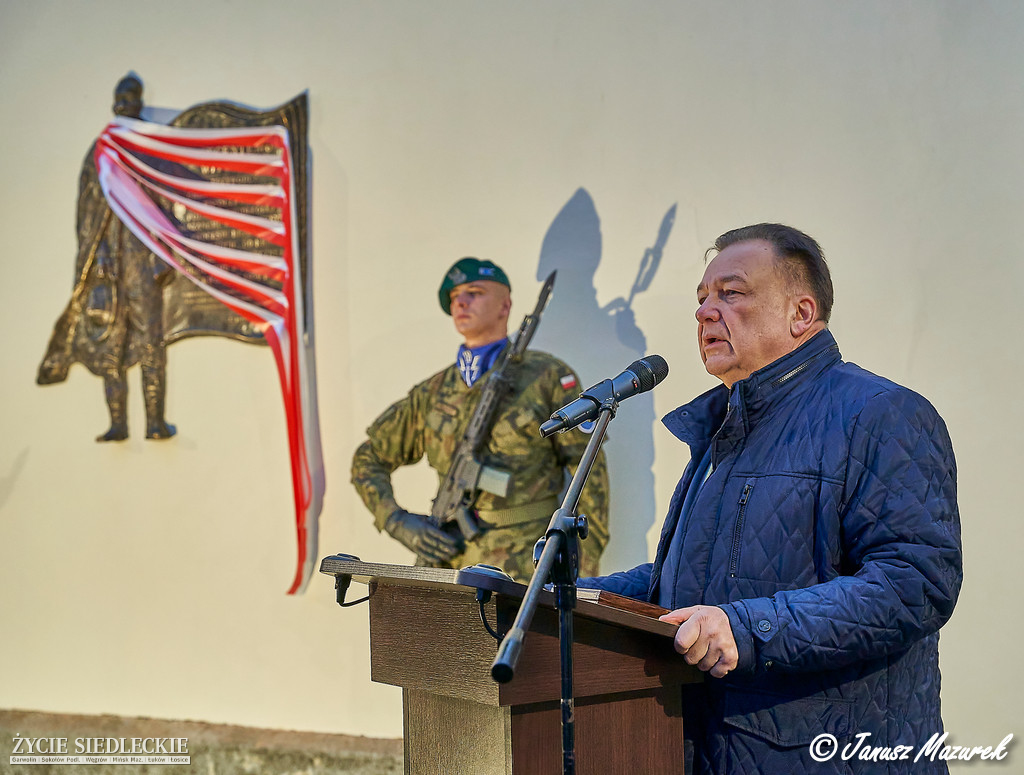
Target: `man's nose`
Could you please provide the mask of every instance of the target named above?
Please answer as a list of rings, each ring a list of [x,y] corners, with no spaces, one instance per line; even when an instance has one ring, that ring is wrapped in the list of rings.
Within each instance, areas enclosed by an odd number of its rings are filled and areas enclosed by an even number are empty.
[[[719,315],[718,310],[712,302],[710,295],[704,302],[699,305],[695,313],[695,317],[698,322],[712,321],[717,319]]]

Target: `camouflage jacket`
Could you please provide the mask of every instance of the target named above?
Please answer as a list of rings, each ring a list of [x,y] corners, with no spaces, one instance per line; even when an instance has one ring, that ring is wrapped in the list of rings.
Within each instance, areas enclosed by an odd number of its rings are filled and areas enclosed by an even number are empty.
[[[489,440],[482,454],[482,463],[511,474],[511,485],[505,498],[482,491],[475,506],[482,510],[506,510],[557,497],[564,487],[564,471],[574,472],[590,437],[577,429],[543,439],[538,428],[557,409],[578,397],[582,389],[576,374],[565,363],[546,353],[528,350],[520,363],[513,366],[514,390],[500,404]],[[355,452],[352,468],[352,483],[373,515],[379,531],[393,511],[401,508],[394,498],[390,474],[400,466],[414,464],[425,455],[429,464],[438,472],[440,485],[489,375],[485,375],[471,387],[466,386],[454,364],[413,387],[407,396],[390,407],[368,428],[368,438]],[[583,545],[587,554],[598,555],[608,541],[608,477],[604,454],[600,453],[584,488],[578,511],[589,517],[590,535]],[[429,512],[428,507],[411,511]]]

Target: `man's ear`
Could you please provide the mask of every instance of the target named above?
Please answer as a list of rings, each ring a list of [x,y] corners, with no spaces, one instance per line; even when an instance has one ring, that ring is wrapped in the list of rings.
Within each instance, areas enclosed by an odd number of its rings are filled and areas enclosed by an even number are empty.
[[[817,315],[817,304],[814,298],[808,295],[797,296],[793,301],[792,312],[790,323],[791,327],[791,335],[795,338],[799,338],[805,335],[815,323]]]

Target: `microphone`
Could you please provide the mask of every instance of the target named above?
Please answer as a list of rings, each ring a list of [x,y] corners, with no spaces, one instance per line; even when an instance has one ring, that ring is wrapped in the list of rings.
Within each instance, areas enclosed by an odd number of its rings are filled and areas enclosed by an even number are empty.
[[[596,418],[602,404],[612,398],[619,402],[634,395],[648,391],[664,380],[669,370],[667,362],[660,355],[650,355],[633,362],[627,369],[612,379],[598,383],[582,393],[580,397],[553,413],[550,419],[540,426],[540,435],[545,438],[556,432],[564,432],[582,423]]]

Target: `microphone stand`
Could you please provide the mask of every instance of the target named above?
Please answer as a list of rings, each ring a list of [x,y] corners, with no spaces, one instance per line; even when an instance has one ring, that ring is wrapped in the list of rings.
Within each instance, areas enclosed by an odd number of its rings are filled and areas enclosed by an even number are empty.
[[[535,569],[513,624],[501,643],[491,669],[492,678],[499,683],[507,683],[513,679],[526,634],[532,621],[542,591],[549,580],[554,587],[556,605],[559,615],[559,631],[561,686],[561,710],[563,775],[575,775],[574,707],[573,694],[573,610],[576,606],[579,562],[579,538],[585,539],[588,533],[586,516],[577,516],[578,503],[587,478],[595,462],[609,424],[618,406],[613,390],[608,390],[606,398],[601,401],[595,427],[576,471],[570,482],[560,508],[553,513],[544,537],[539,540],[535,552]]]

